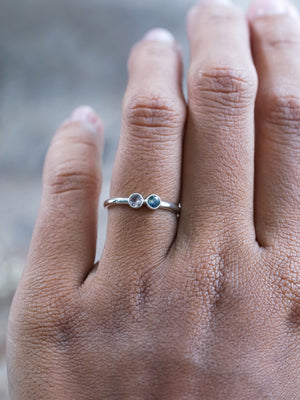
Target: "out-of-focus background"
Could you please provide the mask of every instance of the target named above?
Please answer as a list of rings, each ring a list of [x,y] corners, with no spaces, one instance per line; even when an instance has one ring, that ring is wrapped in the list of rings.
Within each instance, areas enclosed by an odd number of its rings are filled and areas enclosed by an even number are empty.
[[[89,104],[95,107],[102,117],[106,127],[106,144],[104,156],[104,184],[101,200],[108,195],[110,177],[120,129],[120,106],[127,79],[126,61],[131,45],[142,37],[149,28],[161,26],[170,29],[183,47],[186,66],[188,62],[188,46],[185,28],[185,16],[188,9],[197,0],[0,0],[0,400],[8,400],[5,360],[5,336],[9,307],[23,267],[40,199],[42,166],[49,141],[58,124],[67,117],[73,108],[81,104]],[[100,205],[100,229],[99,250],[102,246],[105,230],[105,212]],[[248,0],[235,0],[236,4],[246,8]]]

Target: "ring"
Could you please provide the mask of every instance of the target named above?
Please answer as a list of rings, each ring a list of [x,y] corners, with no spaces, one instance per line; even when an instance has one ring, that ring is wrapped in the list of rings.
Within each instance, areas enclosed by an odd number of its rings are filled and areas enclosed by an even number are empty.
[[[181,206],[179,203],[178,205],[168,202],[162,201],[158,195],[154,194],[149,195],[146,199],[139,193],[133,193],[127,198],[115,197],[117,198],[111,198],[104,201],[104,207],[108,207],[116,205],[127,205],[134,209],[138,209],[145,205],[151,210],[163,209],[166,210],[171,211],[179,215],[181,210]]]

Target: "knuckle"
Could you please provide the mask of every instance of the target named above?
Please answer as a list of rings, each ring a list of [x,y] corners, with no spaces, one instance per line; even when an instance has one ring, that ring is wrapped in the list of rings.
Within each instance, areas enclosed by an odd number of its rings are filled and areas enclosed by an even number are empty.
[[[197,257],[191,252],[188,257],[181,255],[179,267],[186,286],[188,285],[191,298],[196,298],[205,303],[210,305],[215,304],[218,302],[220,295],[223,289],[224,281],[223,270],[217,248],[211,243],[210,243],[204,252],[194,252],[202,255]],[[182,265],[186,266],[182,271]],[[188,263],[185,261],[188,259]]]
[[[160,66],[162,65],[162,60],[166,60],[170,61],[173,60],[176,62],[177,55],[173,47],[165,43],[157,41],[140,41],[133,46],[130,52],[128,60],[128,66],[129,72],[139,58],[144,61],[148,61],[155,65]]]
[[[95,194],[99,192],[99,183],[97,175],[94,171],[89,170],[89,168],[85,168],[85,170],[81,170],[79,166],[77,167],[73,167],[73,163],[64,162],[57,166],[53,167],[48,176],[47,183],[47,188],[51,194],[59,195],[64,193],[81,191],[87,192],[90,194]]]
[[[17,312],[13,314],[15,317],[14,322],[18,327],[18,331],[25,337],[30,337],[31,342],[40,341],[42,337],[45,343],[53,343],[65,345],[74,335],[72,335],[79,319],[80,309],[78,302],[73,290],[68,292],[61,293],[61,290],[55,291],[43,290],[43,292],[34,290],[29,286],[21,295],[17,292]]]
[[[179,258],[183,257],[181,263],[185,265],[184,272],[184,276],[190,286],[190,293],[196,293],[192,296],[198,298],[206,303],[211,310],[218,309],[226,303],[229,307],[234,308],[236,299],[249,295],[248,288],[244,283],[245,272],[241,266],[246,260],[250,260],[249,254],[253,255],[253,251],[247,243],[241,248],[239,240],[236,244],[232,239],[231,244],[226,240],[221,240],[216,238],[203,238],[202,244],[187,245],[192,249],[192,254],[185,255],[188,250],[183,253]],[[190,261],[186,263],[187,258]],[[205,246],[205,251],[202,250]]]
[[[59,132],[54,139],[47,156],[45,172],[46,171],[44,182],[50,193],[55,194],[61,194],[74,191],[83,191],[92,194],[98,194],[100,187],[100,181],[99,156],[97,143],[96,139],[92,133],[88,133],[79,129],[71,134],[67,130],[64,132]]]
[[[51,337],[54,342],[58,348],[68,348],[71,343],[77,340],[80,328],[83,324],[84,314],[78,302],[68,296],[63,297],[55,299],[53,309],[50,321],[52,328],[50,331]]]
[[[265,43],[267,47],[276,48],[282,48],[286,50],[286,48],[291,47],[297,47],[299,50],[300,45],[300,41],[293,37],[285,37],[284,36],[275,38],[274,37],[270,37],[265,40]]]
[[[54,137],[53,143],[63,143],[66,145],[76,145],[86,146],[91,149],[97,150],[97,135],[93,131],[91,126],[87,123],[76,121],[71,121],[65,123],[59,130]]]
[[[243,15],[241,11],[238,7],[231,7],[230,10],[224,10],[221,12],[216,9],[215,11],[213,10],[208,12],[204,17],[209,24],[213,24],[217,26],[220,26],[220,24],[225,24],[227,28],[228,24],[236,24],[242,22],[243,22]]]
[[[228,67],[219,68],[215,67],[193,68],[192,66],[189,76],[188,87],[189,85],[189,96],[194,103],[203,105],[204,102],[212,102],[214,106],[233,107],[237,110],[249,106],[253,101],[256,91],[256,83],[257,79],[255,71],[251,69]]]
[[[133,96],[125,101],[124,106],[124,112],[126,124],[132,134],[139,136],[147,137],[149,135],[150,139],[156,133],[172,134],[180,132],[185,118],[185,108],[181,101],[172,98],[164,97],[160,94],[152,94],[150,95],[139,95]]]
[[[226,28],[231,24],[235,24],[244,23],[244,17],[241,11],[238,7],[231,7],[227,10],[226,8],[222,9],[222,10],[217,7],[205,7],[200,9],[196,4],[190,10],[187,16],[187,21],[189,25],[192,24],[192,28],[196,28],[200,23],[211,26],[212,25],[220,27],[220,24],[226,26]]]
[[[144,273],[135,273],[127,282],[125,290],[118,287],[113,288],[102,297],[101,316],[102,325],[105,330],[109,331],[113,334],[121,331],[128,327],[128,321],[136,322],[147,313],[152,306],[154,283],[151,271]]]
[[[299,47],[300,43],[299,36],[299,25],[294,23],[294,20],[290,18],[290,16],[286,14],[276,15],[276,17],[265,16],[261,16],[253,22],[254,32],[258,38],[263,44],[267,48],[277,48],[286,50],[286,48],[292,47]]]
[[[298,139],[299,139],[300,120],[300,90],[292,86],[291,88],[277,87],[261,95],[260,106],[263,119],[268,123],[276,127],[284,128],[281,135],[281,139],[284,140],[284,133],[288,134],[290,140],[291,135]],[[295,141],[296,144],[298,140]]]
[[[289,249],[288,251],[280,252],[279,256],[277,253],[277,260],[270,263],[271,267],[271,276],[273,287],[276,287],[279,291],[288,310],[287,322],[293,325],[300,326],[300,285],[299,262],[300,259],[299,254],[299,250]]]

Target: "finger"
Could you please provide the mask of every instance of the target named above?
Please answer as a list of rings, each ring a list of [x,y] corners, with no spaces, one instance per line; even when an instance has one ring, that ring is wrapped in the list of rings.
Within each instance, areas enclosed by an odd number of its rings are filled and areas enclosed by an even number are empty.
[[[180,230],[188,240],[198,240],[202,230],[219,236],[234,229],[247,234],[250,238],[254,237],[253,214],[254,126],[253,120],[256,89],[256,74],[251,55],[247,22],[241,11],[228,1],[203,1],[192,9],[188,17],[188,30],[191,48],[191,62],[188,79],[189,99],[189,107],[187,129],[184,146],[182,212],[180,223]]]
[[[111,197],[128,197],[133,193],[140,193],[144,198],[153,193],[159,195],[163,201],[178,203],[180,191],[182,136],[185,119],[185,105],[181,87],[182,71],[182,61],[174,39],[169,32],[161,29],[150,31],[141,42],[134,46],[128,62],[129,80],[123,103],[122,130],[111,183]],[[115,206],[108,209],[109,219],[106,246],[107,254],[126,257],[126,254],[137,259],[141,256],[145,259],[161,258],[167,251],[176,233],[177,219],[176,215],[169,211],[161,210],[152,211],[144,207],[134,210],[127,206]]]
[[[256,108],[256,178],[255,201],[255,220],[258,242],[266,246],[278,241],[284,237],[290,241],[296,236],[299,240],[300,208],[300,140],[299,136],[300,124],[300,21],[296,9],[290,4],[285,1],[266,1],[259,0],[252,3],[249,13],[254,58],[259,77],[259,87]]]
[[[44,167],[43,190],[40,209],[33,235],[25,277],[38,279],[42,282],[52,280],[57,283],[61,281],[64,285],[81,283],[84,278],[94,264],[96,240],[98,199],[101,182],[101,174],[99,162],[103,139],[103,128],[101,122],[93,110],[88,107],[80,107],[74,111],[70,119],[63,124],[55,135],[49,148]]]

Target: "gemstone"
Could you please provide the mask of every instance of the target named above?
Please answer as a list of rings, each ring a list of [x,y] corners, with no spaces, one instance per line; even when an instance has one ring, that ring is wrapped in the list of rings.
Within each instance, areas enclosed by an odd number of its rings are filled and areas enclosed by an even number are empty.
[[[153,210],[158,209],[161,203],[160,197],[157,195],[153,194],[147,197],[149,198],[146,199],[146,203],[149,208]]]
[[[138,193],[133,193],[135,194],[131,194],[128,200],[129,206],[135,209],[141,208],[144,202],[144,199],[142,195]]]

